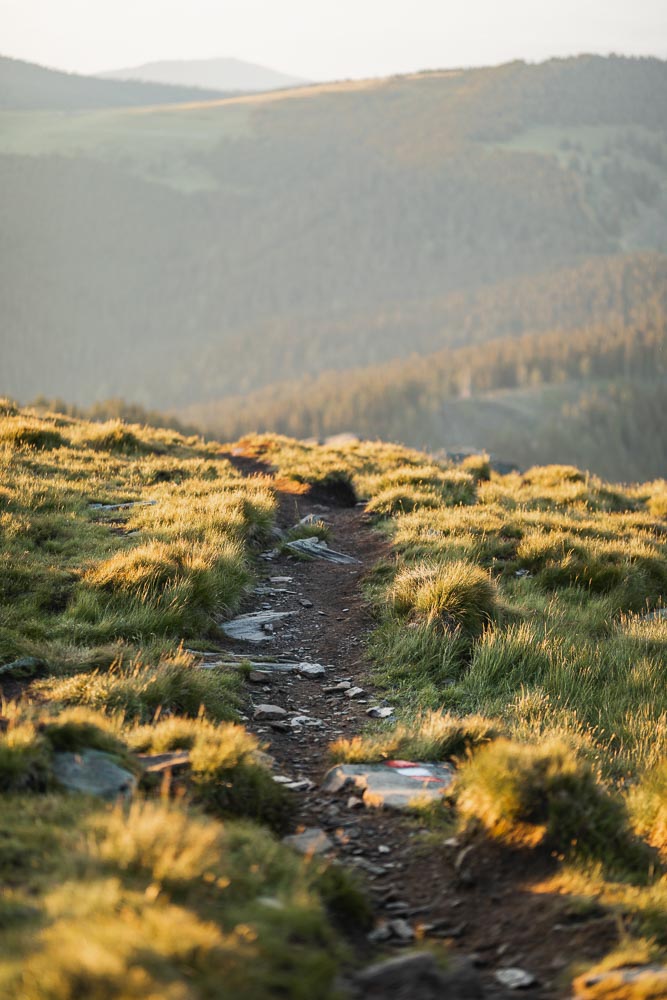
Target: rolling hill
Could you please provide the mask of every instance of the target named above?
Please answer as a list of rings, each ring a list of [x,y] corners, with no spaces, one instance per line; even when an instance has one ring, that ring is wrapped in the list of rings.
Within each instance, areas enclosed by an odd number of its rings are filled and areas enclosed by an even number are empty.
[[[167,104],[190,101],[204,97],[222,97],[218,88],[209,88],[205,91],[193,85],[165,85],[157,81],[145,83],[138,81],[106,80],[59,71],[16,59],[0,56],[0,110],[23,111],[45,110],[62,112],[89,109]]]
[[[98,74],[101,78],[124,80],[137,80],[143,82],[202,88],[207,90],[257,92],[303,85],[305,80],[266,67],[232,58],[217,58],[213,59],[157,61],[131,67],[107,71]]]
[[[657,59],[582,58],[306,87],[282,92],[159,107],[98,109],[73,115],[42,111],[0,113],[0,228],[3,390],[23,400],[43,393],[86,405],[111,396],[190,415],[194,406],[222,434],[226,426],[209,413],[253,414],[238,395],[251,393],[259,415],[284,420],[270,399],[282,397],[295,414],[302,380],[366,370],[359,391],[386,383],[386,366],[490,341],[610,323],[642,324],[641,307],[664,287],[667,240],[667,63]],[[412,426],[394,411],[390,434],[436,448],[450,444],[447,420]],[[334,423],[323,391],[321,413],[299,431],[314,433]],[[358,430],[351,413],[343,413],[333,429]],[[419,409],[421,389],[416,385],[413,406]]]

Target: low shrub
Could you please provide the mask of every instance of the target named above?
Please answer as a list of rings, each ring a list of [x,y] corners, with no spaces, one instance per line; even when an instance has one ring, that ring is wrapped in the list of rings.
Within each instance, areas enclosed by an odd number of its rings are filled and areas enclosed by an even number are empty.
[[[336,741],[330,748],[331,757],[338,762],[357,763],[396,759],[439,761],[462,755],[467,751],[497,738],[499,734],[498,723],[481,716],[471,715],[460,718],[450,714],[431,711],[419,715],[409,723],[400,723],[385,731],[371,735],[355,737]]]
[[[52,782],[49,745],[30,722],[11,721],[5,732],[0,733],[0,793],[43,792],[49,788]]]

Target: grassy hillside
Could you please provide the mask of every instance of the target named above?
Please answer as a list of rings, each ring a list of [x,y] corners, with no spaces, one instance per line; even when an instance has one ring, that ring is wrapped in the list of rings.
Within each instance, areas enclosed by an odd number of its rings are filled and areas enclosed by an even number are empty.
[[[219,447],[176,434],[111,423],[104,426],[2,406],[0,425],[2,576],[0,584],[0,685],[4,691],[0,741],[0,878],[3,888],[0,928],[0,997],[69,1000],[79,996],[204,998],[216,995],[222,974],[233,995],[250,999],[280,991],[293,997],[333,996],[333,978],[345,952],[330,915],[345,894],[352,906],[350,928],[365,912],[358,891],[346,877],[320,862],[305,862],[274,839],[290,822],[293,802],[272,778],[257,740],[238,723],[243,672],[228,668],[200,669],[200,660],[182,648],[186,638],[205,646],[249,588],[255,548],[270,534],[276,500],[269,481],[242,479],[219,454]],[[143,769],[137,754],[189,750],[192,773],[187,792],[176,778],[170,794],[144,774],[141,792],[128,808],[110,806],[92,796],[67,794],[55,776],[59,754],[101,752],[139,779]]]
[[[15,396],[62,395],[82,404],[117,394],[161,409],[217,399],[306,374],[368,365],[460,343],[560,326],[570,273],[578,290],[566,326],[604,321],[609,311],[607,274],[617,266],[612,308],[635,309],[639,282],[619,277],[644,267],[636,252],[667,250],[666,138],[667,67],[658,60],[584,57],[532,66],[516,63],[502,67],[306,88],[282,94],[168,108],[116,110],[71,116],[8,112],[0,116],[0,156],[3,271],[3,389]],[[660,265],[649,265],[642,280],[649,295],[660,285]]]
[[[0,877],[2,881],[0,995],[28,1000],[134,1000],[149,996],[202,1000],[219,995],[221,976],[235,997],[332,998],[348,995],[349,972],[370,956],[365,899],[344,867],[298,856],[275,839],[292,823],[296,803],[274,779],[256,738],[239,722],[244,668],[219,665],[206,669],[182,644],[221,649],[219,626],[249,590],[259,552],[271,543],[277,489],[346,480],[367,500],[365,532],[380,531],[386,541],[382,563],[365,568],[375,627],[366,638],[373,675],[367,680],[399,707],[399,720],[329,746],[333,760],[456,759],[457,779],[449,799],[418,820],[431,831],[420,849],[443,866],[448,840],[488,849],[508,873],[520,848],[522,891],[535,855],[548,859],[548,878],[535,887],[543,902],[566,897],[576,920],[598,919],[622,929],[622,949],[606,965],[663,961],[667,947],[664,790],[667,743],[665,671],[665,481],[621,488],[560,465],[499,477],[479,458],[457,467],[395,445],[378,443],[322,448],[275,436],[251,436],[235,444],[234,454],[263,462],[264,475],[240,476],[214,442],[118,423],[100,424],[3,405],[0,426],[1,481],[0,682],[5,698],[0,728]],[[116,806],[63,790],[58,769],[62,756],[98,753],[140,781],[131,803]],[[158,784],[140,754],[188,751],[189,774]],[[562,994],[570,996],[571,970],[565,969]],[[430,945],[444,958],[442,941]]]
[[[23,112],[36,110],[66,112],[90,109],[157,104],[168,104],[222,96],[218,88],[211,88],[206,91],[196,87],[174,86],[138,81],[113,81],[62,72],[19,60],[0,56],[0,109]]]

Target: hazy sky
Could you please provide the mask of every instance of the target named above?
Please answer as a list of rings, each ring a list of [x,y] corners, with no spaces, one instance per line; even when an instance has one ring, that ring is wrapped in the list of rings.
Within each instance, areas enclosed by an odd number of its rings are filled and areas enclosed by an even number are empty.
[[[263,64],[312,79],[322,79],[381,75],[425,68],[493,64],[515,58],[531,60],[583,52],[667,55],[667,0],[0,0],[0,53],[82,73],[114,68],[158,59],[230,56]]]

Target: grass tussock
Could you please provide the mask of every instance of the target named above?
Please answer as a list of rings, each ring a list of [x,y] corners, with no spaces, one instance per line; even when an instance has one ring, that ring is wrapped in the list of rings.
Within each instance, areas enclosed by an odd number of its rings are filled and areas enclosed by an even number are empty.
[[[239,701],[240,677],[238,673],[224,668],[201,669],[186,654],[150,666],[137,661],[129,664],[116,663],[107,671],[82,672],[72,676],[40,682],[35,688],[39,693],[60,704],[69,706],[80,705],[121,715],[129,721],[148,722],[160,714],[171,714],[194,718],[203,712],[214,721],[228,720],[235,717]]]
[[[667,863],[667,758],[665,758],[643,774],[638,783],[631,788],[628,797],[628,805],[635,830],[658,850],[664,862]]]
[[[396,577],[390,595],[392,607],[399,615],[441,625],[443,629],[450,632],[458,629],[468,636],[479,635],[492,620],[497,609],[496,590],[487,573],[474,564],[461,560],[449,563],[431,564],[419,564],[400,570]]]
[[[356,763],[398,759],[440,761],[458,757],[475,748],[498,737],[499,733],[497,722],[478,716],[456,717],[448,713],[426,712],[409,723],[399,723],[391,728],[372,735],[361,736],[336,741],[330,748],[331,757],[337,762]]]
[[[490,836],[506,842],[533,847],[540,843],[564,855],[596,860],[622,870],[649,869],[649,855],[633,837],[623,800],[602,786],[590,764],[578,756],[570,743],[554,739],[535,745],[500,739],[476,752],[459,772],[455,792],[458,813],[464,822],[479,824]]]

